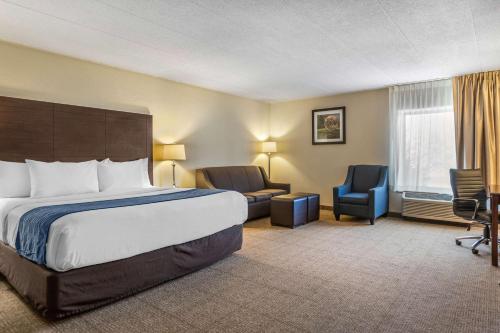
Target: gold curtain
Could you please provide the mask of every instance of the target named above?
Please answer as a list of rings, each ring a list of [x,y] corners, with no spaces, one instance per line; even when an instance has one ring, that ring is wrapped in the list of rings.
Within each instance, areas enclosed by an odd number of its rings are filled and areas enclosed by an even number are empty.
[[[454,103],[457,167],[460,169],[481,168],[487,185],[500,183],[500,169],[499,165],[500,159],[500,71],[493,71],[453,77],[453,93]]]

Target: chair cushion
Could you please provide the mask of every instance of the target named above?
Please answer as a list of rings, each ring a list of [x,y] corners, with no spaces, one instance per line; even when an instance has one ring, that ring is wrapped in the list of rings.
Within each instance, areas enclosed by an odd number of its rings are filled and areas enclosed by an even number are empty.
[[[268,193],[260,191],[255,191],[257,192],[250,192],[242,193],[246,196],[250,196],[255,198],[255,201],[259,202],[262,201],[270,200],[272,196],[270,193]]]
[[[352,183],[352,191],[359,193],[366,193],[372,188],[376,187],[379,181],[380,175],[381,167],[376,165],[356,165],[354,171]]]
[[[255,197],[251,196],[245,195],[246,198],[248,203],[251,203],[256,201]]]
[[[259,191],[259,192],[270,193],[273,197],[275,196],[287,194],[287,191],[280,189],[264,189]]]
[[[368,202],[369,198],[368,193],[348,193],[344,195],[339,197],[339,202],[342,203],[356,204],[363,205],[368,205]]]

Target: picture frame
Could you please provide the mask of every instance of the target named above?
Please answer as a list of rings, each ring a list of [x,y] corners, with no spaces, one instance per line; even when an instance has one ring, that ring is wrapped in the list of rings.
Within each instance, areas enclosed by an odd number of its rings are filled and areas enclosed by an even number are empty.
[[[335,107],[312,110],[312,145],[331,144],[346,144],[346,125],[345,106],[340,107]]]

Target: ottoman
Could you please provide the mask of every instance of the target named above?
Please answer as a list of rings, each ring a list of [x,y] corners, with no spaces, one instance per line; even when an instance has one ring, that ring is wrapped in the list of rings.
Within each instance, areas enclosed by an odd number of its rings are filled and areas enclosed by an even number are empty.
[[[291,228],[293,228],[307,223],[307,209],[308,197],[292,194],[271,197],[271,224],[275,226],[281,226]]]
[[[307,197],[308,201],[308,207],[307,222],[310,222],[319,220],[320,202],[320,195],[315,193],[311,193],[299,192],[298,193],[294,193],[294,195],[303,196]]]

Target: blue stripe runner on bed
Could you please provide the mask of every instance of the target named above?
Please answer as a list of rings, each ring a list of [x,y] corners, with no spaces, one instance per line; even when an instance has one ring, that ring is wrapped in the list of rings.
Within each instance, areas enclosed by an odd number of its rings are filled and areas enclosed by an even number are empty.
[[[19,254],[39,264],[46,264],[46,245],[51,224],[61,217],[71,214],[86,211],[141,205],[177,200],[206,196],[224,192],[224,190],[212,189],[193,189],[184,191],[128,198],[66,204],[37,207],[23,214],[20,219],[16,239],[16,249]]]

